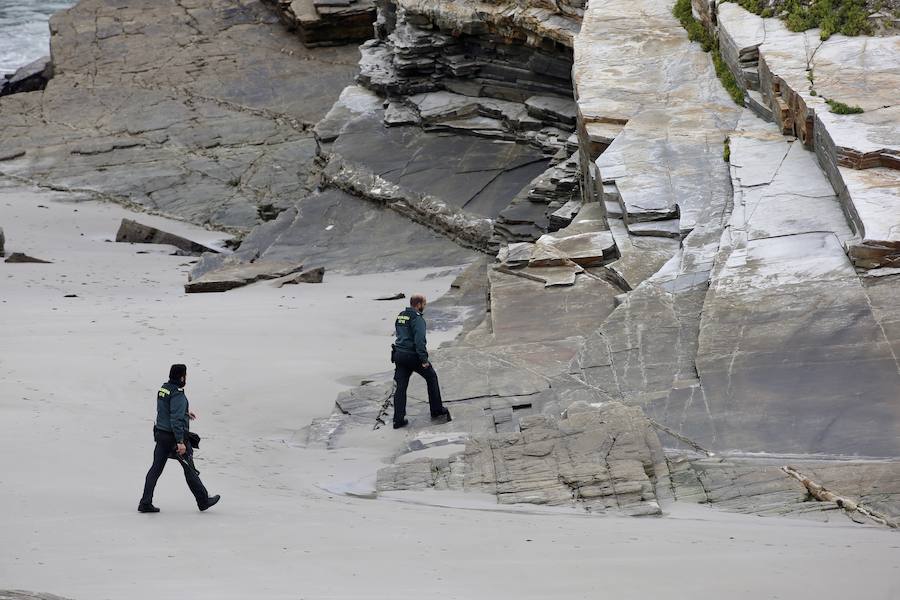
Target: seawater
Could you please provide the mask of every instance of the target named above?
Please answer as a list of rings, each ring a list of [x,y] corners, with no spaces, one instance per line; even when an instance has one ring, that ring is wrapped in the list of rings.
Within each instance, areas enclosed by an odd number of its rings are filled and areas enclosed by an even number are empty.
[[[14,71],[24,65],[49,54],[49,19],[51,15],[74,4],[75,0],[0,0],[0,76]]]

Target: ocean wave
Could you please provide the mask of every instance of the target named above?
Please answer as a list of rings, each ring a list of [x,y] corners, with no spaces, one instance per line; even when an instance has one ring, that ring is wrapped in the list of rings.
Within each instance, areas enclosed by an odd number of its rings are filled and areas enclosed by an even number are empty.
[[[72,5],[75,1],[21,0],[0,0],[0,75],[13,72],[20,67],[41,57],[49,54],[49,19],[51,15]]]

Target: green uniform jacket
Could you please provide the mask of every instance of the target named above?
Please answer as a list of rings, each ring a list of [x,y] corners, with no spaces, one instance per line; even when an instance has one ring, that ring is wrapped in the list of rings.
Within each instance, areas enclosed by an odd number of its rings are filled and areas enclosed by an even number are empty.
[[[422,315],[412,307],[408,307],[396,317],[395,330],[396,335],[395,348],[401,352],[417,355],[420,362],[424,364],[428,362],[428,353],[426,347],[426,322]]]
[[[178,383],[170,381],[161,386],[157,394],[157,409],[156,428],[173,433],[177,443],[185,443],[189,429],[189,419],[188,414],[189,404],[183,388],[179,387]]]

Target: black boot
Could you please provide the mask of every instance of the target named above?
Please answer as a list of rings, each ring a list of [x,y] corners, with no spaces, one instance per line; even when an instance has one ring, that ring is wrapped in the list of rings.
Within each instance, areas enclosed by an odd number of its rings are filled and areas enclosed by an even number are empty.
[[[442,423],[447,423],[453,421],[449,411],[446,407],[442,407],[441,412],[431,415],[432,421]]]
[[[401,420],[401,421],[393,423],[393,428],[395,429],[399,429],[405,427],[409,424],[408,420],[405,418]]]
[[[204,511],[210,508],[220,501],[220,495],[216,495],[209,498],[205,506],[199,507],[200,511]]]
[[[160,509],[154,506],[150,503],[140,503],[137,510],[141,513],[156,513],[160,512]]]

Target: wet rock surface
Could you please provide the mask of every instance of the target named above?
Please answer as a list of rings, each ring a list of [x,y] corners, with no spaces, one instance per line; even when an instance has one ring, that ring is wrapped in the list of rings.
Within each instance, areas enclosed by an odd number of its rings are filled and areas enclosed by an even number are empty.
[[[206,224],[243,231],[259,223],[258,205],[290,206],[296,196],[315,187],[308,180],[317,146],[309,127],[323,116],[357,69],[358,51],[352,47],[307,49],[278,22],[275,14],[257,1],[205,0],[184,6],[168,1],[125,8],[99,0],[86,0],[51,19],[51,51],[55,76],[43,92],[4,96],[0,103],[0,118],[5,136],[0,172],[56,189],[90,192],[97,196]]]

